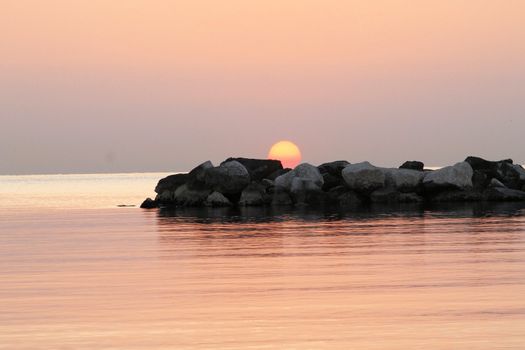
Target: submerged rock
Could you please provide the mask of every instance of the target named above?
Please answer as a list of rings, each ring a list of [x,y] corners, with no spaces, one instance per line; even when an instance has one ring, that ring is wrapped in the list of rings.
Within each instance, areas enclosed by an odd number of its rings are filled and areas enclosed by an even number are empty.
[[[140,208],[149,209],[158,208],[158,202],[150,198],[146,198],[142,203],[140,206]]]

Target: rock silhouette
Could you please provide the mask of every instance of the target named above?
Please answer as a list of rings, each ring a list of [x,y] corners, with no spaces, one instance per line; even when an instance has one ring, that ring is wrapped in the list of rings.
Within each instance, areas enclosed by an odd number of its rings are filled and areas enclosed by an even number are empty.
[[[142,203],[141,208],[178,207],[281,206],[338,207],[351,209],[377,203],[414,203],[496,201],[525,201],[525,169],[511,160],[490,161],[477,157],[469,156],[462,162],[436,170],[423,170],[424,164],[418,161],[408,161],[398,168],[388,168],[378,167],[366,162],[352,164],[343,160],[325,163],[318,166],[303,163],[292,169],[284,169],[278,160],[239,158],[228,158],[217,167],[209,161],[202,163],[186,174],[176,174],[160,179],[155,189],[157,195],[155,199],[148,198]]]

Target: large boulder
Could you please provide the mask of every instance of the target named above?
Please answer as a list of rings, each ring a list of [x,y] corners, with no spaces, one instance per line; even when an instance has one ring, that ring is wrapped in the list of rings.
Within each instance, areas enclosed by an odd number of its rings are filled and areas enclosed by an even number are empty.
[[[189,172],[188,175],[187,183],[190,188],[199,189],[203,189],[205,186],[205,178],[207,171],[214,168],[214,167],[211,161],[207,161],[200,164]]]
[[[320,205],[324,203],[324,192],[322,192],[321,188],[318,183],[313,180],[309,178],[301,177],[295,177],[292,181],[290,191],[292,198],[296,204],[301,205]]]
[[[293,204],[292,200],[290,196],[287,192],[280,190],[278,190],[274,192],[271,202],[272,206],[289,206]]]
[[[242,191],[239,203],[240,206],[261,206],[266,204],[270,202],[271,198],[266,192],[267,187],[263,183],[252,182]]]
[[[166,191],[174,191],[180,186],[186,183],[189,178],[189,174],[183,173],[178,174],[170,175],[160,180],[159,181],[155,188],[155,193],[160,194]]]
[[[342,171],[342,176],[348,187],[351,189],[361,193],[368,194],[375,190],[385,186],[386,177],[384,169],[376,167],[368,162],[362,162],[360,163],[352,164],[345,167]]]
[[[519,165],[513,164],[512,159],[506,159],[498,161],[489,161],[479,157],[469,156],[465,161],[471,165],[474,171],[473,182],[475,188],[482,189],[490,185],[493,178],[503,183],[507,187],[514,189],[521,189],[525,184],[525,170]]]
[[[386,183],[387,187],[391,187],[401,192],[418,192],[422,184],[423,178],[425,177],[425,173],[422,171],[407,169],[398,169],[392,168],[390,169],[384,169],[386,178]]]
[[[208,195],[208,196],[204,202],[204,205],[210,207],[228,207],[232,205],[228,198],[227,198],[222,194],[216,191],[215,191]]]
[[[191,188],[188,184],[184,184],[176,189],[173,196],[173,203],[180,206],[199,206],[203,205],[208,196],[212,191],[208,189],[197,189]]]
[[[291,171],[276,178],[274,183],[276,187],[290,191],[292,186],[292,183],[295,178],[299,178],[312,181],[310,182],[321,189],[324,183],[324,180],[317,167],[307,163],[302,163],[295,168]]]
[[[424,163],[420,161],[406,161],[398,168],[401,169],[407,169],[414,170],[423,171],[424,167]]]
[[[243,165],[247,170],[249,174],[252,181],[259,181],[270,176],[278,171],[283,170],[282,164],[279,160],[261,159],[256,159],[244,158],[240,157],[238,158],[229,158],[222,163],[221,165],[228,162],[236,161]]]
[[[468,162],[461,162],[452,166],[448,166],[437,170],[425,173],[423,180],[424,189],[431,190],[458,189],[463,190],[468,189],[473,187],[472,177],[473,175],[473,170]]]
[[[515,190],[503,187],[493,187],[487,190],[486,190],[484,194],[486,199],[490,201],[525,201],[525,192],[519,190]]]
[[[240,163],[236,161],[231,161],[220,164],[220,166],[206,170],[204,174],[204,181],[207,187],[228,196],[229,195],[239,194],[250,182],[250,176],[246,168]]]
[[[323,191],[328,191],[333,188],[339,186],[344,185],[344,181],[341,173],[344,168],[350,164],[350,163],[344,160],[338,160],[340,161],[335,161],[327,163],[324,163],[318,166],[319,171],[323,177],[324,183],[322,187]]]

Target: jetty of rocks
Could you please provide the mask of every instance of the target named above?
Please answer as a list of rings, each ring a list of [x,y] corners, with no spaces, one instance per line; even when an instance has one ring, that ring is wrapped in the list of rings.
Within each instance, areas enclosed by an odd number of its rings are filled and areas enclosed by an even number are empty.
[[[367,162],[353,164],[342,160],[325,163],[318,166],[303,163],[292,169],[284,169],[278,160],[240,158],[228,158],[216,167],[209,161],[202,163],[189,172],[171,175],[160,180],[155,189],[157,195],[154,199],[148,198],[142,203],[141,208],[174,207],[219,207],[242,206],[305,206],[318,207],[333,206],[351,209],[375,203],[423,203],[446,202],[509,201],[525,201],[525,169],[511,160],[490,161],[477,157],[468,156],[464,161],[435,170],[426,169],[421,161],[407,161],[398,168],[387,168],[375,166]]]

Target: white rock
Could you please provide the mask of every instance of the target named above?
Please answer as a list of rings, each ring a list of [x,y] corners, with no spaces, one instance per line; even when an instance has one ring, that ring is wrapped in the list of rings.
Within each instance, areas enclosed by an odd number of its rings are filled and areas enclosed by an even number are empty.
[[[324,180],[322,176],[317,167],[307,163],[302,163],[292,170],[287,173],[280,176],[275,179],[275,186],[290,191],[292,187],[292,183],[294,179],[299,178],[297,179],[308,180],[313,185],[317,186],[317,189],[320,189],[324,183]]]
[[[469,163],[465,162],[460,162],[452,166],[448,166],[431,172],[426,173],[422,183],[428,188],[436,187],[451,187],[461,189],[471,188],[473,185],[472,180],[473,170]]]
[[[374,166],[368,162],[360,162],[362,163],[351,164],[345,167],[342,171],[342,176],[349,188],[361,192],[368,193],[385,186],[386,176],[385,177],[386,170]]]

